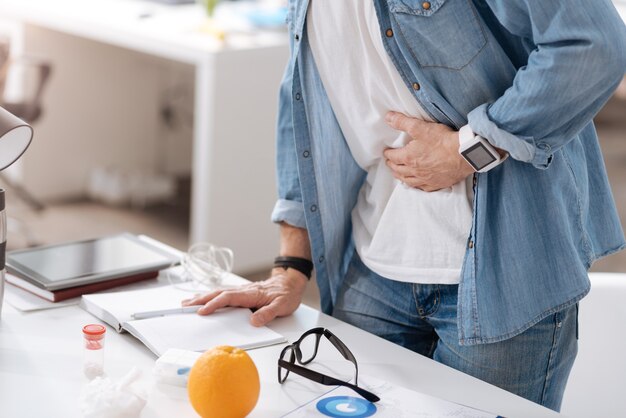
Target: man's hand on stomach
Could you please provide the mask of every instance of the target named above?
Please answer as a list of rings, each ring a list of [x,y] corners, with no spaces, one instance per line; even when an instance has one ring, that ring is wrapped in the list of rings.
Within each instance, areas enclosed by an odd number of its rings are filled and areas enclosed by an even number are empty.
[[[443,124],[410,117],[398,112],[388,112],[385,119],[388,125],[394,129],[406,132],[413,139],[402,148],[389,148],[384,151],[387,166],[390,168],[394,177],[411,187],[430,192],[451,187],[461,181],[474,172],[473,168],[466,162],[458,152],[459,144],[458,132]]]

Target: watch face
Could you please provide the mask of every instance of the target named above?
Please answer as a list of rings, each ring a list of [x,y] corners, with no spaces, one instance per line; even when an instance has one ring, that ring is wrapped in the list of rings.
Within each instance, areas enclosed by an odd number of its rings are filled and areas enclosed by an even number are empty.
[[[463,151],[462,154],[467,161],[471,164],[476,171],[479,171],[496,160],[496,157],[480,142],[473,145],[469,148]]]

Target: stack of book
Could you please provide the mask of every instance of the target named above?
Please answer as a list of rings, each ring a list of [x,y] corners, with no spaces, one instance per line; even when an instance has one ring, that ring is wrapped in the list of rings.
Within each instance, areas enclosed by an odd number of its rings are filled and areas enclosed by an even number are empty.
[[[141,281],[157,277],[160,270],[180,261],[181,256],[180,252],[148,237],[125,233],[107,237],[25,249],[8,253],[6,265],[9,273],[6,277],[7,282],[35,295],[52,302],[58,302],[75,297]]]
[[[108,290],[120,286],[126,285],[140,281],[158,277],[159,271],[157,270],[125,277],[98,282],[85,285],[77,286],[51,291],[35,285],[29,281],[17,276],[13,274],[7,274],[4,279],[9,283],[51,302],[58,302],[87,294],[94,293],[99,291]]]

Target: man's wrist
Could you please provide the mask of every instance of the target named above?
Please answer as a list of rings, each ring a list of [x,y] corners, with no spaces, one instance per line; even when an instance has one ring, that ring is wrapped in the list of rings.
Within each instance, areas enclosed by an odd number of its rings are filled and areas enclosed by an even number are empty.
[[[280,245],[279,256],[292,256],[310,259],[311,257],[311,252],[309,239],[307,230],[302,228],[295,227],[284,222],[280,224]]]
[[[458,131],[454,131],[453,135],[454,140],[448,141],[449,145],[449,150],[450,154],[456,158],[458,166],[459,171],[464,178],[475,173],[475,170],[466,160],[459,152],[460,140]]]
[[[464,125],[458,132],[458,139],[459,143],[458,152],[461,157],[472,167],[473,171],[481,173],[491,170],[503,162],[508,155],[490,144],[488,140],[474,133],[469,125]]]
[[[289,268],[286,269],[282,267],[274,267],[271,271],[271,276],[284,276],[292,280],[299,282],[303,282],[305,284],[311,280],[301,272],[297,270]]]
[[[274,263],[274,267],[278,268],[289,269],[293,269],[300,272],[309,279],[310,279],[314,266],[311,260],[307,258],[288,256],[280,256],[275,258]]]

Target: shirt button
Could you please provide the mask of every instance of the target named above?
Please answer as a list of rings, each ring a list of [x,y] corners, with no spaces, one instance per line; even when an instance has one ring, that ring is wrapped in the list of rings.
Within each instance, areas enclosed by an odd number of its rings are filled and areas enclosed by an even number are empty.
[[[317,206],[315,205],[311,205],[310,209],[312,213],[313,212],[316,212],[317,210]]]
[[[468,244],[468,248],[470,248],[470,249],[474,248],[474,244],[473,241],[470,240]]]
[[[296,41],[299,41],[300,38],[298,34],[297,33],[294,37]]]
[[[386,32],[386,36],[388,37],[392,37],[393,35],[393,30],[391,29],[387,29]]]
[[[419,83],[415,82],[412,85],[412,86],[415,91],[419,91],[421,87]]]
[[[303,155],[304,158],[308,158],[310,156],[310,152],[307,150],[308,151],[304,151],[302,155]]]
[[[296,100],[300,100],[301,99],[301,95],[300,93],[296,93],[295,98]]]
[[[431,6],[431,3],[426,1],[422,3],[422,6],[424,10],[429,10]]]
[[[324,256],[320,256],[318,260],[320,262],[318,263],[323,263],[325,259],[325,258]]]

